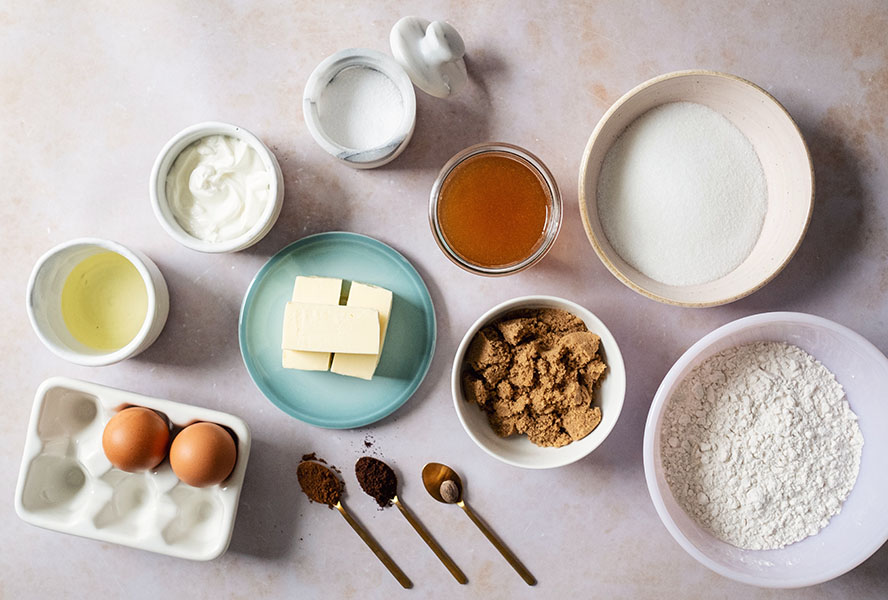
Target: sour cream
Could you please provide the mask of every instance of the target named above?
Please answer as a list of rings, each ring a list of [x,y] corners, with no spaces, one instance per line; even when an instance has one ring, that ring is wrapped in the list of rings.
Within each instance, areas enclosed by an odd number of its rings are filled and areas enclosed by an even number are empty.
[[[200,139],[184,149],[175,160],[166,179],[166,196],[169,207],[177,223],[189,234],[203,241],[222,242],[235,239],[249,232],[260,220],[269,203],[273,201],[271,188],[274,175],[266,166],[255,149],[245,141],[231,136],[212,135]]]

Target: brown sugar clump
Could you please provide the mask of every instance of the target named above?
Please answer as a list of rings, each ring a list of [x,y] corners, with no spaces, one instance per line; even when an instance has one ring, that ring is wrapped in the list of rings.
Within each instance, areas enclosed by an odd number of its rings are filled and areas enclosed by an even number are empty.
[[[547,447],[560,447],[583,438],[596,428],[601,420],[601,408],[594,405],[594,389],[606,371],[606,365],[600,354],[600,337],[588,330],[583,321],[569,312],[558,309],[522,309],[508,314],[480,330],[472,339],[463,366],[463,389],[468,401],[476,403],[486,412],[492,429],[502,437],[524,433],[535,445]]]

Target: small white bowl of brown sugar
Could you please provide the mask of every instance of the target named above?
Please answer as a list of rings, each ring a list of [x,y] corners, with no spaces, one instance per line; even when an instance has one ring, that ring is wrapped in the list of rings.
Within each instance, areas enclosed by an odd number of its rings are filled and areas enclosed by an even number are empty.
[[[624,401],[626,382],[623,359],[615,339],[601,320],[588,310],[573,302],[552,296],[527,296],[509,300],[488,310],[471,326],[458,347],[452,369],[452,392],[457,416],[471,439],[488,454],[510,465],[532,469],[554,468],[572,463],[588,455],[604,441],[616,423]]]

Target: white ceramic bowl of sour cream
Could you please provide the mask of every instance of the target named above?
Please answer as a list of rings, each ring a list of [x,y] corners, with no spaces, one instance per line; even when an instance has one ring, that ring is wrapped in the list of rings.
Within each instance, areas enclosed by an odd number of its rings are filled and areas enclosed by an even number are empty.
[[[283,175],[276,157],[258,137],[243,128],[223,122],[204,122],[187,127],[171,138],[161,150],[154,164],[149,181],[149,190],[152,207],[160,224],[171,237],[188,248],[207,253],[222,253],[242,250],[260,241],[271,229],[277,220],[283,203],[284,189]],[[237,236],[215,241],[198,237],[186,229],[177,217],[173,204],[168,196],[168,178],[179,156],[193,144],[212,136],[225,136],[247,144],[255,153],[268,175],[268,184],[264,207],[243,228]]]
[[[888,493],[888,481],[884,476],[884,458],[888,453],[888,405],[885,401],[885,391],[888,387],[888,359],[872,344],[852,330],[824,318],[802,313],[777,312],[753,315],[728,323],[705,336],[687,350],[667,373],[652,402],[645,429],[643,453],[647,485],[657,513],[669,532],[685,551],[705,566],[721,575],[746,584],[775,588],[797,588],[825,582],[850,570],[868,558],[888,540],[888,513],[884,509],[884,501]],[[759,341],[788,343],[799,347],[823,364],[843,387],[850,407],[856,415],[864,441],[858,477],[840,512],[831,518],[827,526],[814,535],[780,549],[770,550],[744,550],[723,542],[693,520],[676,501],[666,480],[661,455],[661,426],[672,395],[686,376],[706,359],[729,348]]]

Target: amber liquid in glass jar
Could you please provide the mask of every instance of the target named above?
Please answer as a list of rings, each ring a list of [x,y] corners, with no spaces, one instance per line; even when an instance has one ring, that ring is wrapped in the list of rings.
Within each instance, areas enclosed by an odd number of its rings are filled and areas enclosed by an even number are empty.
[[[530,257],[543,241],[551,200],[548,189],[541,177],[531,166],[521,159],[504,153],[491,152],[474,155],[460,162],[445,178],[438,197],[437,216],[441,231],[447,244],[455,253],[468,262],[480,267],[495,268],[514,265]]]

